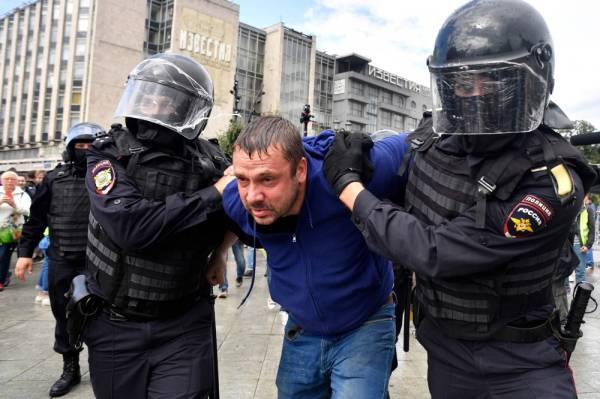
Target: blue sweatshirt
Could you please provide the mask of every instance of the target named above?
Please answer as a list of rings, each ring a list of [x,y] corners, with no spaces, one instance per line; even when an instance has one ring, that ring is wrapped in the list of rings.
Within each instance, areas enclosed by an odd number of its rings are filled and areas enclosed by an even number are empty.
[[[308,172],[305,198],[299,215],[295,233],[266,233],[257,231],[257,237],[267,251],[267,262],[271,272],[270,291],[272,298],[284,308],[295,322],[310,334],[325,336],[341,334],[358,327],[385,303],[392,290],[393,282],[393,273],[390,262],[369,250],[361,234],[351,221],[351,213],[339,200],[326,180],[322,171],[323,159],[333,140],[333,132],[328,130],[317,136],[304,139],[305,156],[308,162]],[[404,142],[407,135],[397,135],[375,143],[370,155],[376,172],[367,188],[375,195],[381,198],[395,198],[403,193],[406,183],[406,174],[399,176],[398,171],[407,146]],[[226,187],[223,198],[224,209],[231,219],[239,225],[246,234],[253,235],[253,219],[243,206],[238,191],[237,185],[234,181]]]

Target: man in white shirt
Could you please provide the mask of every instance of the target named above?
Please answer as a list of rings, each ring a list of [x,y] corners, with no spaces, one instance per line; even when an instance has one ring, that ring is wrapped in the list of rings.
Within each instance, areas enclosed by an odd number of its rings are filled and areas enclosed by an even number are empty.
[[[31,203],[31,198],[21,188],[16,185],[18,176],[15,172],[7,171],[0,176],[2,186],[0,186],[0,292],[9,282],[9,272],[10,260],[18,239],[20,229],[24,223],[24,217],[29,215],[29,210]]]

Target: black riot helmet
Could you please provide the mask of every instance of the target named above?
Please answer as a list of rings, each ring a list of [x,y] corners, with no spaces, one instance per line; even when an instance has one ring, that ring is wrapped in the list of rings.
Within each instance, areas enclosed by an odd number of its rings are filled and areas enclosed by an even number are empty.
[[[144,120],[164,127],[179,134],[189,140],[196,139],[206,126],[213,104],[213,81],[203,66],[191,58],[183,55],[171,53],[162,53],[153,56],[139,63],[129,74],[128,80],[120,101],[115,112],[115,116]]]
[[[70,128],[65,138],[65,145],[66,149],[63,155],[64,162],[74,162],[77,158],[77,151],[75,148],[75,144],[80,142],[89,143],[93,142],[99,133],[103,132],[103,128],[97,124],[88,122],[84,122],[82,123],[77,123]]]
[[[551,36],[543,17],[532,6],[521,0],[473,0],[455,11],[444,23],[437,36],[433,55],[428,59],[433,97],[433,126],[436,133],[455,134],[484,134],[530,132],[540,125],[554,85],[554,51]]]

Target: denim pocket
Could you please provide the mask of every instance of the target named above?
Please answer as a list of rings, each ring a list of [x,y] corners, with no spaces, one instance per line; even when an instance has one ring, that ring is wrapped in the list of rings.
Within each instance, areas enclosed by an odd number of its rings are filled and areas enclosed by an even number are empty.
[[[303,334],[304,330],[298,325],[294,323],[290,320],[288,318],[288,322],[286,324],[284,331],[284,336],[287,342],[292,342],[301,335]]]
[[[395,309],[396,305],[394,303],[390,304],[384,304],[380,309],[362,324],[366,325],[384,321],[394,321],[396,317],[395,316]]]

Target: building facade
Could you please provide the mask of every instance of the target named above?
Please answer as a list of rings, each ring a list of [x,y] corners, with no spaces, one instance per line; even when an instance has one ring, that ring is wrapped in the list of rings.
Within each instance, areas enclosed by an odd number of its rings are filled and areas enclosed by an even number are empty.
[[[144,58],[167,50],[191,56],[207,68],[215,84],[215,104],[204,136],[216,137],[227,128],[234,109],[233,86],[237,79],[239,100],[238,116],[246,123],[255,115],[281,115],[300,126],[299,117],[304,105],[311,104],[314,118],[309,127],[309,135],[327,128],[344,127],[359,131],[371,131],[387,128],[405,130],[414,128],[424,107],[429,108],[431,103],[429,89],[372,66],[367,58],[356,55],[338,57],[316,50],[316,37],[296,31],[280,23],[261,29],[239,22],[239,5],[225,0],[34,0],[0,17],[0,170],[13,166],[19,170],[48,169],[54,166],[62,154],[64,133],[75,123],[83,121],[95,122],[107,127],[114,122],[123,122],[113,116],[129,71]]]

